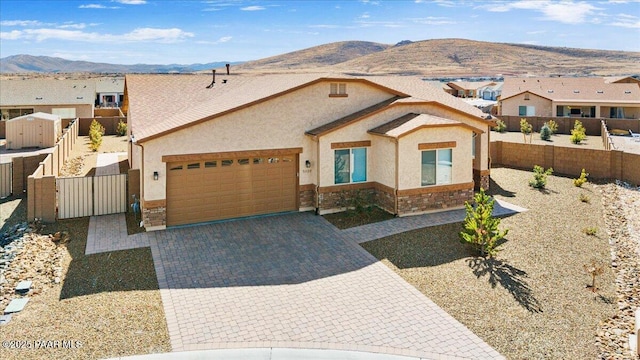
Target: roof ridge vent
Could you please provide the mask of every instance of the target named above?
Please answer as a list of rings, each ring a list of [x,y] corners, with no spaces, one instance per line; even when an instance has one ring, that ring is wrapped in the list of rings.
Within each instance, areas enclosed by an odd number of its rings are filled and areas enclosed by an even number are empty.
[[[573,93],[580,93],[580,90],[573,90]]]

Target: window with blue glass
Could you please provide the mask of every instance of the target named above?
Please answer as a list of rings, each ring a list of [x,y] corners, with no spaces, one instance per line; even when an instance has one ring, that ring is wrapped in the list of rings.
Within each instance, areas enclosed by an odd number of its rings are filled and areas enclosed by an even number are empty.
[[[423,186],[438,185],[451,184],[452,178],[452,149],[439,149],[437,150],[422,151],[421,167],[422,165],[421,174],[421,185]]]
[[[367,153],[366,148],[353,148],[351,149],[341,149],[335,150],[335,184],[341,184],[361,182],[367,181]]]

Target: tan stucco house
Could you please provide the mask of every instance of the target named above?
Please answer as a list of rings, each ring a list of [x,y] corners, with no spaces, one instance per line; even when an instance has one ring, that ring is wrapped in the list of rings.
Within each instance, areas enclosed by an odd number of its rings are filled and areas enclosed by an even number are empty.
[[[63,119],[73,119],[81,117],[94,117],[94,103],[96,86],[94,80],[65,80],[31,78],[33,79],[5,79],[0,82],[0,113],[3,121],[16,117],[39,112],[47,113],[59,116]]]
[[[609,78],[595,77],[569,78],[557,77],[549,78],[505,78],[501,96],[499,100],[499,115],[512,116],[569,117],[640,119],[640,88],[638,79],[630,77]]]
[[[459,207],[473,196],[474,188],[489,187],[489,130],[492,123],[481,111],[427,84],[418,78],[300,74],[246,75],[218,75],[213,84],[211,75],[126,75],[123,111],[127,114],[131,140],[129,154],[131,168],[140,170],[140,194],[144,225],[149,231],[171,226],[276,212],[313,210],[320,214],[344,210],[355,197],[400,216]]]

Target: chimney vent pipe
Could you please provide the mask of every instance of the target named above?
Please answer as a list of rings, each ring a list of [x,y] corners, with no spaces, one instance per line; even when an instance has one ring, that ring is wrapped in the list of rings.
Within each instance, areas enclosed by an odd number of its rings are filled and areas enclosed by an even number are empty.
[[[226,64],[226,69],[227,75],[230,75],[230,64]]]

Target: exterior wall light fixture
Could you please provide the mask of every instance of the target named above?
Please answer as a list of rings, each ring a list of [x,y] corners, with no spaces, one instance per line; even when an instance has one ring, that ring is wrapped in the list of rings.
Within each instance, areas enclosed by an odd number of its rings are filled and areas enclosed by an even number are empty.
[[[153,174],[153,178],[154,180],[158,180],[159,176],[159,173],[156,171],[154,171]]]

